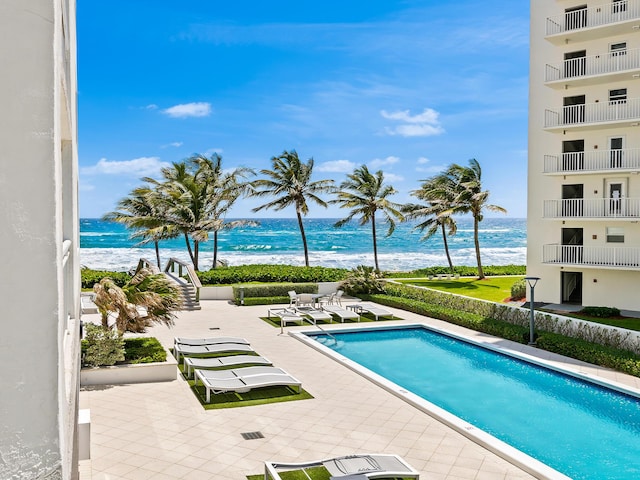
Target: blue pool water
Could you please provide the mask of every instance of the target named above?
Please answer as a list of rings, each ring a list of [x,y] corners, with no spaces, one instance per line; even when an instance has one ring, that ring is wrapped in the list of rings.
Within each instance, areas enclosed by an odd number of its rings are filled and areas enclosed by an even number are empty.
[[[325,335],[310,335],[333,350],[451,413],[573,479],[640,479],[640,399],[502,354],[420,327],[405,328],[372,330],[332,334],[338,342],[328,341]]]

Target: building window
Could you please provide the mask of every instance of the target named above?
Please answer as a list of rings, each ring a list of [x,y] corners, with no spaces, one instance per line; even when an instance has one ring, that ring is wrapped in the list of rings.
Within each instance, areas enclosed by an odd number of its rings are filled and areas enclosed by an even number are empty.
[[[625,42],[621,42],[619,43],[611,44],[610,47],[611,56],[614,57],[622,55],[626,55],[627,51],[627,43]]]
[[[613,10],[612,8],[613,13],[619,13],[627,11],[627,4],[628,0],[613,0],[612,2],[613,6],[612,4]]]
[[[606,239],[607,243],[624,243],[624,228],[620,227],[606,227]]]
[[[609,99],[610,105],[614,105],[625,104],[627,100],[627,91],[626,87],[621,89],[614,89],[609,91]]]

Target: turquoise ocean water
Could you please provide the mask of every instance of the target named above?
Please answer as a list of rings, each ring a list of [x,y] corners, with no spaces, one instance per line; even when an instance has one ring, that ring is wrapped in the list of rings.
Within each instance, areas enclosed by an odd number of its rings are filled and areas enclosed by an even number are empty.
[[[257,263],[303,265],[304,261],[301,238],[296,219],[260,219],[260,225],[219,232],[218,258],[227,261],[230,265],[251,264]],[[360,265],[373,265],[371,226],[352,223],[338,230],[332,226],[338,219],[308,219],[304,220],[311,265],[351,268]],[[94,219],[80,219],[81,264],[94,269],[129,270],[142,257],[155,261],[154,244],[141,246],[129,238],[130,232],[121,225]],[[420,241],[421,233],[413,229],[413,223],[398,224],[393,236],[385,237],[386,225],[378,225],[378,253],[380,268],[384,270],[407,270],[447,264],[441,234],[436,234],[426,242]],[[526,219],[502,218],[485,218],[480,225],[480,240],[483,265],[526,264]],[[472,219],[458,218],[458,233],[448,239],[454,265],[475,265]],[[160,242],[161,263],[172,257],[189,260],[184,238]],[[200,270],[210,269],[212,261],[212,239],[201,245]]]

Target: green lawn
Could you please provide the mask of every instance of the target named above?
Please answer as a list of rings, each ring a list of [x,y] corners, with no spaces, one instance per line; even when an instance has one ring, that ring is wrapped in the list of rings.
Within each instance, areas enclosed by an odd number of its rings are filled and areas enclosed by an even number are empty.
[[[470,297],[497,302],[502,302],[511,297],[511,286],[517,281],[525,277],[522,276],[508,276],[506,277],[487,277],[481,281],[476,278],[462,278],[455,280],[401,280],[401,283],[426,287],[441,291],[458,294]]]
[[[556,312],[562,315],[574,318],[576,318],[593,322],[627,329],[631,330],[640,331],[640,319],[631,317],[611,317],[609,318],[593,317],[577,313],[565,312]]]

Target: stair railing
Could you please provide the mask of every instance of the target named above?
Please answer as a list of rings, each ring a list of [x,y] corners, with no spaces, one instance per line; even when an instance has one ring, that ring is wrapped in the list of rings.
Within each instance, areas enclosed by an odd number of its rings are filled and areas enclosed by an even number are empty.
[[[134,275],[140,271],[141,269],[145,268],[149,270],[153,273],[155,274],[160,273],[160,271],[157,265],[149,260],[145,258],[140,258],[138,263],[134,271]]]
[[[200,292],[202,285],[195,271],[192,266],[176,258],[170,258],[164,270],[165,273],[175,274],[176,268],[178,272],[177,276],[184,279],[194,287],[196,292],[195,297],[196,302],[199,302]]]

